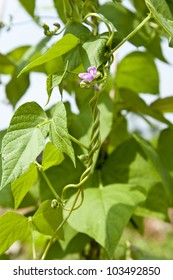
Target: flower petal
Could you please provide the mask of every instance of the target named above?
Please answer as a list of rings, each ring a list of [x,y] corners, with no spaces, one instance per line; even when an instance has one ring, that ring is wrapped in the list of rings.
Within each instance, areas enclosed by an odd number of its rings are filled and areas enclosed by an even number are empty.
[[[82,79],[85,79],[87,77],[88,73],[86,72],[84,73],[82,73],[78,74],[78,77]]]
[[[87,81],[90,82],[95,78],[92,74],[88,73],[87,77]]]
[[[87,70],[87,72],[93,75],[94,76],[98,75],[97,74],[97,68],[94,66],[90,66]]]
[[[86,82],[90,83],[97,75],[97,68],[94,66],[90,66],[87,70],[87,72],[82,73],[78,74],[79,79],[80,78],[85,82]]]

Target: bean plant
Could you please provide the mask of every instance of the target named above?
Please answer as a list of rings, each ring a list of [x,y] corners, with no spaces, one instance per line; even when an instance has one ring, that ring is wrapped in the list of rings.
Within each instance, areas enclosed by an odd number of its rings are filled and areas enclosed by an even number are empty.
[[[0,131],[2,171],[0,198],[1,211],[0,222],[0,253],[2,259],[9,258],[8,250],[14,243],[19,242],[22,256],[33,259],[61,259],[75,257],[81,259],[116,259],[118,246],[125,230],[129,228],[134,232],[143,233],[145,217],[150,217],[170,223],[168,211],[173,205],[173,128],[172,123],[165,113],[173,113],[173,96],[160,98],[159,77],[156,61],[167,62],[162,52],[161,42],[167,40],[167,49],[173,47],[173,0],[144,0],[118,1],[80,0],[55,0],[51,2],[58,15],[53,26],[42,21],[42,17],[37,14],[36,0],[18,0],[23,7],[42,31],[42,39],[35,45],[16,47],[9,52],[0,54],[0,73],[11,78],[3,85],[9,102],[15,110],[7,131]],[[30,84],[30,75],[36,72],[44,74],[48,106],[53,94],[57,96],[57,103],[46,109],[34,101],[27,102],[18,107],[18,102],[26,92]],[[125,240],[121,258],[136,258],[133,243],[129,245],[129,241]],[[122,45],[126,46],[129,42],[135,49],[120,59],[118,55],[121,50]],[[145,123],[145,128],[137,126],[136,121],[140,119]],[[154,101],[147,103],[146,96],[152,96]],[[64,100],[64,95],[71,97],[72,101]],[[131,8],[127,8],[127,2],[131,4]],[[133,129],[129,128],[133,120]],[[1,23],[1,29],[6,27]],[[165,97],[168,92],[165,87]],[[38,94],[37,87],[34,94]]]

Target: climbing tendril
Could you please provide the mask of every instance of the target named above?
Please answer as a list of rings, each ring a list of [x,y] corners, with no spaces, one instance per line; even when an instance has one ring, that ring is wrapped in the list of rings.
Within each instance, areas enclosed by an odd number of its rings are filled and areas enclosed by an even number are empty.
[[[59,226],[58,226],[53,235],[49,241],[45,249],[41,258],[43,260],[44,260],[48,252],[49,248],[50,248],[57,233],[63,226],[66,222],[70,216],[73,211],[77,209],[82,205],[84,196],[83,193],[83,186],[84,184],[88,179],[92,171],[92,169],[94,161],[94,156],[95,152],[99,149],[101,143],[100,138],[100,112],[98,106],[98,100],[100,92],[99,90],[95,90],[94,95],[90,101],[89,105],[91,110],[93,119],[93,123],[90,142],[86,164],[86,168],[82,175],[81,175],[79,183],[75,184],[69,184],[64,187],[62,193],[61,201],[61,205],[63,209],[68,211],[68,213]],[[66,191],[71,188],[77,189],[77,191],[71,206],[70,208],[66,208],[65,205],[67,200],[65,197]],[[78,201],[79,197],[81,197],[81,200],[77,206],[76,205]]]
[[[86,162],[86,167],[85,171],[81,175],[79,183],[75,184],[69,184],[64,187],[62,193],[62,201],[66,202],[65,195],[68,189],[73,188],[75,188],[80,189],[81,199],[81,201],[79,205],[74,207],[73,211],[74,210],[78,208],[79,208],[83,201],[83,185],[88,179],[91,173],[93,164],[93,159],[95,152],[99,149],[100,145],[100,112],[98,108],[98,98],[100,93],[99,91],[95,91],[94,95],[90,101],[90,106],[92,114],[93,120],[93,125],[91,134],[91,138],[90,142],[89,149]],[[69,210],[71,209],[66,208],[63,209],[71,211]]]

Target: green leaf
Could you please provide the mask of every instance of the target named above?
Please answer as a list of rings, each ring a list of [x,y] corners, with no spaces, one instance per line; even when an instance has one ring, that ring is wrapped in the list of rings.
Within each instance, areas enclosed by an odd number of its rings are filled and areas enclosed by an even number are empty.
[[[14,212],[8,212],[1,216],[0,217],[0,229],[1,227],[0,234],[0,254],[3,254],[16,240],[20,240],[25,238],[28,235],[29,231],[29,224],[27,218],[21,215]]]
[[[34,215],[32,219],[33,225],[35,226],[36,230],[46,235],[53,235],[57,228],[59,226],[63,219],[62,216],[62,208],[57,208],[55,209],[51,207],[51,200],[46,200],[41,204],[39,208]],[[63,239],[63,229],[61,228],[58,232],[56,236],[57,237]]]
[[[34,67],[41,65],[54,59],[64,54],[73,48],[78,44],[79,40],[75,36],[71,34],[67,34],[53,45],[54,46],[50,47],[46,53],[34,60],[30,63],[21,71],[19,75],[20,75],[25,72],[28,71]]]
[[[2,130],[4,131],[0,131],[0,150],[1,151],[2,143],[2,140],[6,133],[6,130]],[[2,173],[2,156],[1,152],[0,151],[0,184],[1,183]]]
[[[127,121],[125,117],[119,114],[116,118],[113,124],[110,135],[109,136],[109,152],[113,152],[111,151],[113,150],[123,142],[124,142],[131,137],[128,131],[127,125]]]
[[[17,78],[15,73],[10,81],[6,86],[6,94],[8,99],[13,106],[13,108],[16,104],[24,94],[28,88],[30,84],[29,77],[29,76],[30,75],[26,74],[21,77]]]
[[[128,174],[129,172],[129,176],[128,183],[133,184],[137,184],[135,185],[141,186],[146,190],[147,194],[147,198],[145,202],[139,207],[137,209],[134,214],[144,217],[153,217],[165,220],[166,221],[168,220],[168,216],[167,211],[168,207],[168,201],[160,176],[155,169],[155,168],[148,159],[145,158],[138,153],[132,163],[130,164]]]
[[[81,56],[80,49],[82,48],[82,44],[83,44],[88,41],[92,39],[90,38],[93,38],[93,35],[89,29],[85,26],[78,22],[71,22],[67,27],[65,34],[71,33],[72,34],[78,38],[79,38],[80,42],[77,46],[63,56],[65,62],[67,62],[68,60],[69,67],[68,67],[70,71],[72,71],[81,65],[82,61],[81,60]],[[84,53],[84,56],[86,56],[86,53]]]
[[[104,185],[110,184],[121,183],[126,183],[136,185],[142,187],[146,192],[148,198],[149,198],[149,194],[153,193],[153,188],[159,185],[158,189],[160,189],[159,193],[162,193],[162,203],[163,207],[159,207],[157,204],[157,200],[151,202],[141,204],[142,209],[145,209],[145,212],[143,212],[143,216],[153,216],[159,218],[167,219],[165,207],[169,204],[165,188],[161,185],[162,179],[160,175],[153,164],[148,159],[145,154],[141,153],[141,149],[137,143],[133,138],[121,144],[104,162],[101,171],[101,178]],[[141,216],[141,209],[140,214],[137,212]]]
[[[18,208],[23,209],[21,208],[26,208],[27,214],[26,214],[27,216],[34,211],[32,210],[37,207],[38,203],[38,198],[37,189],[34,187],[37,187],[36,181],[32,188],[26,195],[23,199]],[[5,187],[4,189],[6,189]],[[20,210],[19,211],[20,213]]]
[[[106,3],[99,8],[99,12],[104,15],[107,19],[111,21],[119,32],[124,36],[125,36],[130,33],[133,29],[134,15],[134,13],[133,13],[120,4],[116,3],[116,5],[113,3],[109,2],[107,3]]]
[[[173,134],[173,130],[172,128],[168,128],[163,130],[162,131],[159,138],[158,143],[158,152],[161,159],[161,161],[167,169],[171,171],[172,174],[173,170],[173,151],[172,144]]]
[[[148,159],[144,157],[145,155],[142,156],[141,154],[137,153],[135,158],[134,159],[130,164],[128,168],[128,183],[133,184],[135,184],[143,187],[148,193],[156,184],[161,183],[161,179],[159,175],[152,164],[148,160]]]
[[[4,55],[0,53],[0,73],[5,74],[12,74],[15,69],[15,65],[14,61],[11,60],[8,56],[9,55]]]
[[[100,97],[98,107],[100,111],[100,131],[101,143],[104,143],[105,140],[108,136],[111,130],[113,121],[113,112],[112,114],[113,108],[113,104],[112,100],[109,96],[109,94],[106,94],[106,91],[105,94],[101,96]]]
[[[173,112],[173,98],[172,96],[168,96],[170,97],[166,97],[161,99],[160,98],[155,101],[152,103],[151,104],[151,108],[155,109],[163,113],[166,113]]]
[[[55,8],[56,8],[58,15],[63,22],[66,23],[67,21],[67,20],[64,9],[64,1],[54,0],[53,0]]]
[[[6,188],[1,189],[0,192],[0,206],[4,208],[14,208],[14,202],[13,195],[11,191],[11,187],[9,183],[6,187]]]
[[[47,87],[48,99],[46,104],[48,104],[49,101],[52,93],[53,88],[57,86],[59,86],[63,79],[67,71],[68,67],[68,60],[65,67],[66,68],[62,71],[60,71],[53,74],[49,74],[47,78],[47,83],[46,81]]]
[[[173,189],[172,187],[173,181],[164,165],[162,163],[161,159],[160,159],[158,154],[154,148],[148,142],[143,139],[138,135],[135,134],[134,136],[136,140],[140,145],[147,156],[154,167],[156,171],[160,177],[162,181],[163,185],[165,189],[165,193],[166,193],[169,204],[172,205],[173,201]]]
[[[73,212],[68,221],[71,226],[75,229],[81,232],[85,233],[96,240],[99,244],[105,248],[110,258],[112,257],[115,249],[118,243],[124,229],[138,204],[145,200],[145,196],[143,192],[142,188],[133,185],[119,184],[113,184],[115,185],[110,185],[103,188],[87,189],[84,192],[85,199],[82,205],[78,210]],[[94,211],[92,216],[90,211]]]
[[[156,183],[150,190],[148,193],[148,195],[146,201],[141,206],[136,209],[135,214],[142,217],[151,217],[164,220],[164,221],[169,222],[168,214],[168,210],[169,206],[163,185],[160,183]]]
[[[170,37],[169,40],[169,47],[173,48],[173,37]]]
[[[19,1],[28,13],[33,17],[34,17],[35,4],[35,0],[26,1],[24,0],[19,0]]]
[[[52,85],[52,74],[50,74],[47,76],[46,83],[46,88],[48,96],[48,101],[47,99],[46,106],[48,104],[53,90]]]
[[[18,63],[23,56],[28,50],[30,47],[29,45],[24,45],[26,46],[20,46],[14,49],[13,49],[7,54],[10,59],[16,63]]]
[[[54,109],[53,117],[52,117],[50,126],[50,130],[49,135],[50,135],[50,139],[54,146],[58,148],[58,150],[62,152],[63,153],[65,153],[70,157],[74,164],[75,166],[75,156],[74,152],[73,147],[70,140],[67,125],[67,121],[66,110],[64,105],[62,102],[58,102]]]
[[[93,35],[91,31],[85,26],[82,24],[78,22],[72,22],[68,24],[66,30],[65,29],[65,34],[70,34],[68,33],[72,34],[78,38],[79,38],[80,42],[80,44],[82,44],[91,39],[92,36],[93,38]]]
[[[139,14],[145,14],[145,16],[147,12],[147,8],[145,2],[145,1],[134,0],[130,1],[132,2],[135,8]]]
[[[74,48],[70,51],[64,55],[63,54],[64,63],[65,63],[69,62],[68,66],[68,70],[71,71],[75,72],[76,68],[77,68],[81,65],[82,61],[81,63],[81,57],[80,50],[81,44],[80,44]],[[74,75],[73,78],[74,80]]]
[[[44,140],[47,134],[47,125],[42,126],[47,119],[46,115],[42,108],[35,102],[29,102],[31,103],[26,103],[18,108],[14,115],[12,119],[7,133],[4,137],[2,143],[2,164],[3,168],[2,183],[2,188],[9,183],[14,181],[24,173],[44,148]]]
[[[17,73],[19,73],[22,69],[27,64],[38,57],[44,49],[46,45],[50,39],[50,37],[46,37],[46,38],[41,39],[37,44],[33,46],[29,46],[17,62]],[[11,54],[13,59],[15,54],[15,56],[20,54],[22,47],[21,47],[17,49],[16,50],[14,54],[13,52],[9,54],[11,57]]]
[[[97,67],[98,68],[102,63],[106,61],[106,59],[104,55],[107,50],[106,45],[107,42],[109,38],[108,35],[104,34],[102,34],[100,35],[95,37],[85,42],[80,49],[81,60],[84,67],[86,69],[90,66],[92,65]]]
[[[80,114],[76,115],[73,120],[73,121],[70,122],[69,129],[71,134],[73,135],[83,143],[86,145],[89,143],[91,134],[92,124],[92,118],[91,111],[88,105],[90,97],[91,99],[93,94],[94,93],[86,92],[87,96],[86,97],[81,95],[81,91],[79,93],[77,93],[77,99],[79,98],[79,102],[78,105],[80,109]],[[105,92],[105,94],[100,96],[99,102],[98,106],[101,113],[100,116],[100,130],[101,142],[103,143],[110,131],[112,126],[113,116],[112,109],[113,111],[113,102],[111,98],[109,96],[108,92]],[[82,97],[79,96],[78,98],[78,94]]]
[[[93,36],[93,35],[89,29],[80,23],[76,22],[71,22],[73,23],[69,24],[65,33],[66,34],[70,33],[79,38],[80,42],[76,47],[66,54],[65,53],[64,58],[65,62],[69,60],[69,68],[71,71],[75,69],[82,64],[83,64],[85,70],[86,69],[92,65],[98,67],[102,64],[105,59],[104,53],[106,52],[106,42],[107,42],[109,38],[107,34],[102,34],[97,36]]]
[[[173,37],[173,17],[169,9],[169,7],[166,1],[164,0],[145,0],[146,4],[152,15],[157,22],[166,32],[170,37]]]
[[[69,222],[65,223],[63,227],[64,233],[64,240],[61,240],[59,241],[64,251],[65,250],[66,250],[69,244],[73,239],[75,237],[78,235],[78,232],[71,227],[68,223]]]
[[[146,44],[144,44],[144,46],[148,52],[149,52],[155,57],[153,58],[157,58],[166,63],[167,63],[167,61],[163,54],[162,49],[161,42],[161,38],[157,32],[153,37],[150,42],[146,42]]]
[[[126,56],[119,64],[117,70],[116,79],[116,83],[119,88],[127,88],[137,93],[147,93],[158,94],[159,92],[159,77],[158,72],[156,66],[152,57],[146,53],[142,52],[133,52]]]
[[[50,142],[48,142],[44,150],[42,164],[42,168],[44,171],[53,166],[58,165],[64,160],[64,157],[62,153]]]
[[[20,204],[27,193],[34,184],[38,176],[37,169],[36,165],[35,164],[31,164],[31,165],[25,173],[19,178],[12,183],[11,188],[13,194],[14,200],[14,206],[16,210]]]
[[[103,14],[110,22],[112,22],[118,32],[124,37],[126,37],[134,28],[138,26],[143,19],[143,17],[140,17],[137,13],[133,13],[133,12],[126,8],[121,4],[118,3],[114,4],[109,1],[103,5],[101,5],[99,9],[98,8],[99,13]],[[130,40],[130,42],[134,44],[136,46],[143,46],[147,44],[147,46],[149,42],[152,38],[153,32],[151,32],[151,30],[150,26],[146,24],[145,26],[149,27],[147,28],[143,28],[136,33]]]
[[[171,125],[171,123],[165,118],[161,112],[157,110],[152,106],[148,106],[142,98],[134,92],[124,89],[120,89],[120,95],[124,102],[124,108],[129,111],[132,111],[138,114],[143,116],[146,115],[150,116],[161,122]]]
[[[117,149],[109,155],[102,165],[101,176],[103,184],[106,185],[117,183],[127,183],[129,178],[129,167],[130,165],[134,160],[138,151],[138,147],[136,141],[135,142],[133,138],[131,138],[117,147]]]
[[[7,131],[6,130],[2,130],[1,132],[0,130],[0,149],[1,151],[2,144],[2,140],[5,135]],[[1,158],[1,153],[0,156]]]
[[[53,166],[45,171],[53,187],[58,194],[61,193],[64,186],[73,182],[74,183],[78,183],[80,179],[80,177],[84,170],[84,167],[82,163],[77,158],[76,163],[76,168],[74,168],[73,164],[69,157],[67,157],[61,164],[57,166]],[[42,201],[48,199],[54,199],[54,196],[53,196],[44,179],[43,176],[40,176],[39,184],[40,188],[40,197]],[[63,175],[68,173],[68,176]]]
[[[167,3],[172,14],[173,16],[173,1],[171,0],[166,0]]]

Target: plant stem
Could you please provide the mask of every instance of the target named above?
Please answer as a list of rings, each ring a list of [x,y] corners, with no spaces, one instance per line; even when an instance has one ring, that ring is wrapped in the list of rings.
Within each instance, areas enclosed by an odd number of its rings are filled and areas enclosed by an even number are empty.
[[[36,255],[36,251],[35,246],[33,233],[32,218],[33,217],[29,217],[28,220],[28,221],[30,225],[31,239],[32,246],[32,250],[33,260],[36,260],[37,259]]]
[[[46,174],[41,167],[40,169],[39,169],[48,186],[54,195],[57,200],[60,201],[61,201],[60,197],[59,196],[54,189],[51,183]]]
[[[51,246],[53,242],[53,240],[55,237],[60,228],[62,228],[62,227],[66,222],[70,216],[74,209],[77,202],[79,196],[82,190],[82,186],[81,188],[79,188],[74,201],[70,210],[67,216],[66,217],[57,228],[53,235],[49,241],[45,249],[41,258],[41,260],[44,260],[47,254],[49,249]]]
[[[152,18],[152,14],[150,13],[136,28],[121,41],[117,46],[113,49],[112,50],[109,54],[110,57],[117,49],[118,49],[127,41],[133,36],[144,26],[146,22]]]
[[[69,134],[69,138],[74,142],[80,146],[87,150],[89,150],[89,148],[84,144],[77,140],[76,138]]]
[[[83,186],[84,182],[88,179],[91,172],[93,163],[93,159],[95,152],[99,149],[100,145],[100,113],[98,107],[97,108],[99,93],[101,93],[97,91],[96,90],[94,95],[90,101],[90,107],[92,112],[93,120],[93,124],[90,143],[88,150],[88,154],[87,165],[86,169],[82,174],[80,178],[80,180],[78,184],[70,184],[64,187],[62,193],[62,197],[61,201],[65,200],[64,199],[64,193],[70,188],[78,188],[75,198],[71,207],[71,208],[68,209],[69,213],[67,215],[57,228],[53,235],[49,241],[45,249],[41,258],[41,260],[44,260],[50,248],[57,233],[63,226],[66,222],[74,210],[80,207],[81,204],[75,208],[75,206],[78,200],[79,196],[83,190]],[[83,196],[82,198],[82,203],[83,201]],[[78,140],[76,141],[80,143]],[[64,208],[64,210],[68,210],[66,209]]]
[[[85,21],[88,17],[93,16],[97,18],[102,22],[104,22],[108,29],[109,33],[109,38],[106,44],[108,48],[109,46],[111,47],[112,42],[114,35],[114,27],[112,23],[105,18],[96,13],[91,13],[87,14],[84,18],[83,21]]]
[[[47,119],[47,120],[38,125],[37,126],[37,127],[41,127],[47,124],[51,123],[51,119]]]

